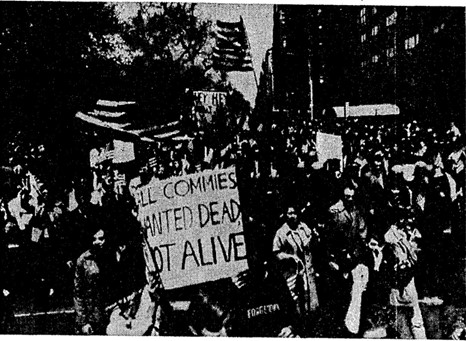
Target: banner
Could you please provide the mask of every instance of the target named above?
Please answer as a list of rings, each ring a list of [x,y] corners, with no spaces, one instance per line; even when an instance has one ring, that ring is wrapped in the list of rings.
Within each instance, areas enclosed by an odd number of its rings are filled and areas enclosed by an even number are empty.
[[[341,136],[337,135],[328,134],[320,132],[317,132],[316,137],[316,149],[318,157],[318,161],[323,164],[326,161],[330,159],[336,159],[340,160],[340,170],[342,170],[343,152],[343,145]]]
[[[374,116],[400,115],[400,110],[398,106],[393,104],[380,104],[366,105],[350,106],[347,101],[344,106],[337,107],[333,107],[337,116],[341,118],[348,117]]]
[[[247,269],[246,248],[238,192],[236,173],[234,168],[206,171],[199,173],[162,180],[153,179],[149,184],[140,188],[136,194],[139,211],[139,220],[146,238],[149,250],[145,252],[151,252],[160,272],[165,289],[172,289],[230,277]]]

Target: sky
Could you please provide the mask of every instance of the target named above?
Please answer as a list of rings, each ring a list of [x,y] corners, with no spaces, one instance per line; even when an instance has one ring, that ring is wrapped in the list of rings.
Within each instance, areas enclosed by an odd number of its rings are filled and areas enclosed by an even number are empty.
[[[267,50],[272,47],[273,31],[273,4],[241,4],[235,3],[231,4],[223,3],[199,3],[198,8],[202,16],[215,22],[219,20],[231,22],[236,22],[240,20],[240,16],[242,16],[251,47],[251,53],[255,72],[258,80],[260,75],[262,64]],[[233,86],[237,88],[254,107],[257,90],[253,72],[228,72],[229,78]]]

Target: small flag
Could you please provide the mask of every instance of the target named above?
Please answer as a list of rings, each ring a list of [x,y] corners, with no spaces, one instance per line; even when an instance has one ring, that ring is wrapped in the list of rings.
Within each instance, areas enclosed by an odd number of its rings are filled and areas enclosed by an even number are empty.
[[[217,21],[216,41],[216,45],[213,50],[213,56],[214,66],[220,70],[231,71],[252,71],[253,69],[252,61],[246,30],[241,16],[239,22],[229,22]]]
[[[157,166],[157,158],[155,157],[151,157],[151,159],[150,157],[148,161],[149,167],[150,168],[156,168]]]
[[[125,174],[120,173],[116,173],[114,177],[114,192],[121,195],[123,194],[124,188],[126,185],[126,178]]]

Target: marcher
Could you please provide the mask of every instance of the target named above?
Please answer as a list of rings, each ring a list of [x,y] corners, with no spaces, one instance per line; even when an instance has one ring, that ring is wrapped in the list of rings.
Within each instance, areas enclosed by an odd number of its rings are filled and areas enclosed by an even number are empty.
[[[111,284],[109,281],[112,265],[111,255],[107,239],[109,235],[101,228],[95,226],[93,235],[92,245],[90,249],[82,254],[78,259],[76,265],[74,284],[74,302],[76,313],[76,328],[78,334],[91,335],[104,335],[108,320],[105,309],[109,303],[109,288]]]
[[[231,332],[231,307],[228,300],[228,295],[225,295],[225,292],[220,292],[216,290],[212,290],[208,291],[204,290],[199,290],[199,291],[192,300],[188,312],[188,326],[191,336],[224,337],[228,336]]]
[[[7,233],[7,228],[8,221],[0,218],[0,220],[2,225],[6,226],[0,230],[0,334],[13,334],[16,330],[16,325],[12,307],[11,292],[13,284],[12,275],[10,271],[11,261],[8,256]]]
[[[325,264],[321,272],[322,296],[324,314],[329,321],[327,322],[331,329],[321,332],[322,336],[335,337],[343,337],[350,336],[345,326],[344,322],[351,299],[352,276],[351,275],[352,270],[360,263],[364,253],[365,247],[365,239],[367,235],[367,227],[364,219],[354,201],[356,194],[356,189],[350,184],[346,184],[342,192],[343,195],[339,201],[330,207],[328,211],[330,218],[321,234],[324,252]]]
[[[294,270],[294,274],[288,274],[288,280],[292,281],[296,279],[297,283],[291,284],[291,292],[295,294],[298,310],[303,317],[309,314],[317,309],[319,305],[319,300],[316,286],[315,271],[312,258],[314,236],[314,232],[304,223],[298,220],[297,213],[293,206],[288,206],[286,213],[286,221],[276,232],[273,243],[273,251],[278,261],[281,262],[283,267],[287,267]],[[300,280],[302,285],[302,290],[300,287]]]
[[[90,192],[83,183],[76,183],[72,212],[60,214],[67,205],[61,200],[46,201],[46,186],[31,174],[42,175],[33,154],[38,148],[29,144],[16,169],[23,186],[6,198],[3,192],[5,216],[12,219],[7,227],[27,236],[18,244],[28,262],[34,260],[38,273],[50,274],[45,265],[61,272],[73,267],[73,262],[83,250],[77,243],[93,215],[101,218],[94,225],[94,246],[79,257],[74,275],[77,333],[82,334],[104,334],[105,330],[114,335],[179,335],[301,337],[424,337],[423,318],[419,308],[418,292],[432,301],[436,296],[461,306],[463,300],[464,237],[464,137],[454,125],[446,134],[422,122],[399,123],[386,121],[379,123],[348,119],[345,123],[314,121],[260,123],[261,131],[248,129],[239,133],[236,140],[227,145],[216,146],[214,141],[199,137],[184,150],[174,152],[166,142],[151,145],[149,167],[143,165],[147,159],[136,165],[115,165],[109,159],[102,163],[95,179],[92,209],[86,209],[84,200],[76,200],[76,192],[88,201]],[[139,245],[122,236],[112,249],[105,231],[110,226],[115,233],[123,225],[139,232],[134,203],[128,205],[124,194],[128,186],[126,182],[114,182],[117,169],[121,179],[137,175],[142,164],[145,171],[136,186],[147,184],[153,178],[160,179],[236,164],[247,250],[274,254],[279,272],[269,261],[266,267],[252,263],[243,284],[229,291],[203,290],[193,298],[188,315],[189,328],[183,332],[164,323],[174,317],[161,308],[159,290],[151,290],[140,281],[143,271],[136,256]],[[345,169],[340,173],[340,159],[320,163],[311,139],[318,130],[343,136]],[[359,328],[349,329],[346,317],[354,301],[354,284],[365,266],[370,277],[361,295]],[[287,208],[286,222],[276,232],[271,230],[283,208]],[[113,323],[108,326],[105,308],[110,304],[113,308]],[[464,337],[464,330],[458,327],[451,337]],[[14,298],[20,289],[10,285],[7,289]],[[67,267],[56,267],[48,260],[68,263]],[[415,166],[414,176],[399,172]],[[47,184],[56,184],[56,179],[45,179]],[[304,207],[299,220],[297,206]],[[429,317],[425,315],[426,328],[429,332]],[[48,253],[38,248],[48,244]],[[409,248],[417,249],[410,254],[403,252]],[[37,252],[31,257],[32,242]],[[363,270],[358,279],[365,278]],[[412,221],[412,210],[417,220]],[[251,121],[253,127],[260,125]]]
[[[369,273],[369,278],[366,289],[363,294],[362,298],[361,313],[361,321],[360,336],[367,338],[383,338],[387,337],[391,338],[395,337],[394,331],[395,323],[394,310],[389,301],[391,285],[391,276],[393,276],[394,257],[387,246],[383,234],[377,233],[372,233],[368,238],[368,252],[364,260],[364,264],[368,267]]]
[[[417,233],[409,233],[398,221],[398,225],[392,225],[384,236],[385,241],[393,253],[395,260],[395,272],[392,278],[391,282],[390,303],[395,310],[395,318],[396,316],[395,328],[399,338],[405,338],[426,339],[426,335],[422,313],[420,308],[418,295],[415,283],[414,272],[417,261],[417,256],[418,250],[417,246],[420,235]]]
[[[272,259],[268,261],[261,258],[254,261],[250,269],[236,276],[233,281],[238,288],[238,293],[232,294],[235,299],[232,322],[232,336],[249,337],[281,337],[286,338],[299,336],[303,336],[303,327],[297,313],[295,303],[292,298],[284,279],[276,268],[276,260]]]

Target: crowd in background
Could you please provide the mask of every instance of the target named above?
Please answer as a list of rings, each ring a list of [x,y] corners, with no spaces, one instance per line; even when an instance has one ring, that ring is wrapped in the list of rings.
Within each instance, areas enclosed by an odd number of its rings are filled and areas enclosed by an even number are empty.
[[[426,329],[433,334],[420,310],[420,303],[433,306],[459,305],[466,300],[464,277],[465,259],[464,183],[466,158],[464,134],[454,123],[444,127],[430,123],[392,119],[378,120],[360,118],[341,121],[301,120],[293,124],[274,123],[243,131],[231,143],[213,144],[200,135],[179,142],[159,143],[142,151],[138,161],[130,165],[114,165],[110,158],[86,173],[70,178],[53,175],[44,145],[13,145],[8,160],[2,169],[1,211],[3,221],[1,235],[3,299],[14,300],[25,290],[34,290],[38,308],[52,295],[76,296],[77,269],[89,263],[83,255],[96,241],[97,231],[104,230],[108,245],[106,267],[106,302],[110,303],[143,286],[144,268],[140,259],[140,237],[136,205],[131,195],[154,176],[160,179],[211,169],[236,165],[239,181],[239,190],[250,264],[249,277],[233,279],[233,290],[239,290],[241,299],[236,302],[221,303],[227,295],[218,295],[223,289],[208,290],[197,295],[190,308],[187,333],[208,335],[204,330],[242,336],[284,336],[347,337],[352,335],[371,337],[425,338]],[[344,159],[320,161],[315,139],[318,130],[342,136]],[[362,282],[361,325],[349,333],[348,311],[353,302],[356,278]],[[454,330],[450,329],[439,337],[464,337],[464,326],[459,319]],[[229,312],[248,311],[229,324]],[[244,306],[258,301],[261,309]],[[217,316],[207,321],[214,306]],[[22,283],[25,278],[33,284],[29,287]],[[278,301],[267,301],[273,295]]]

